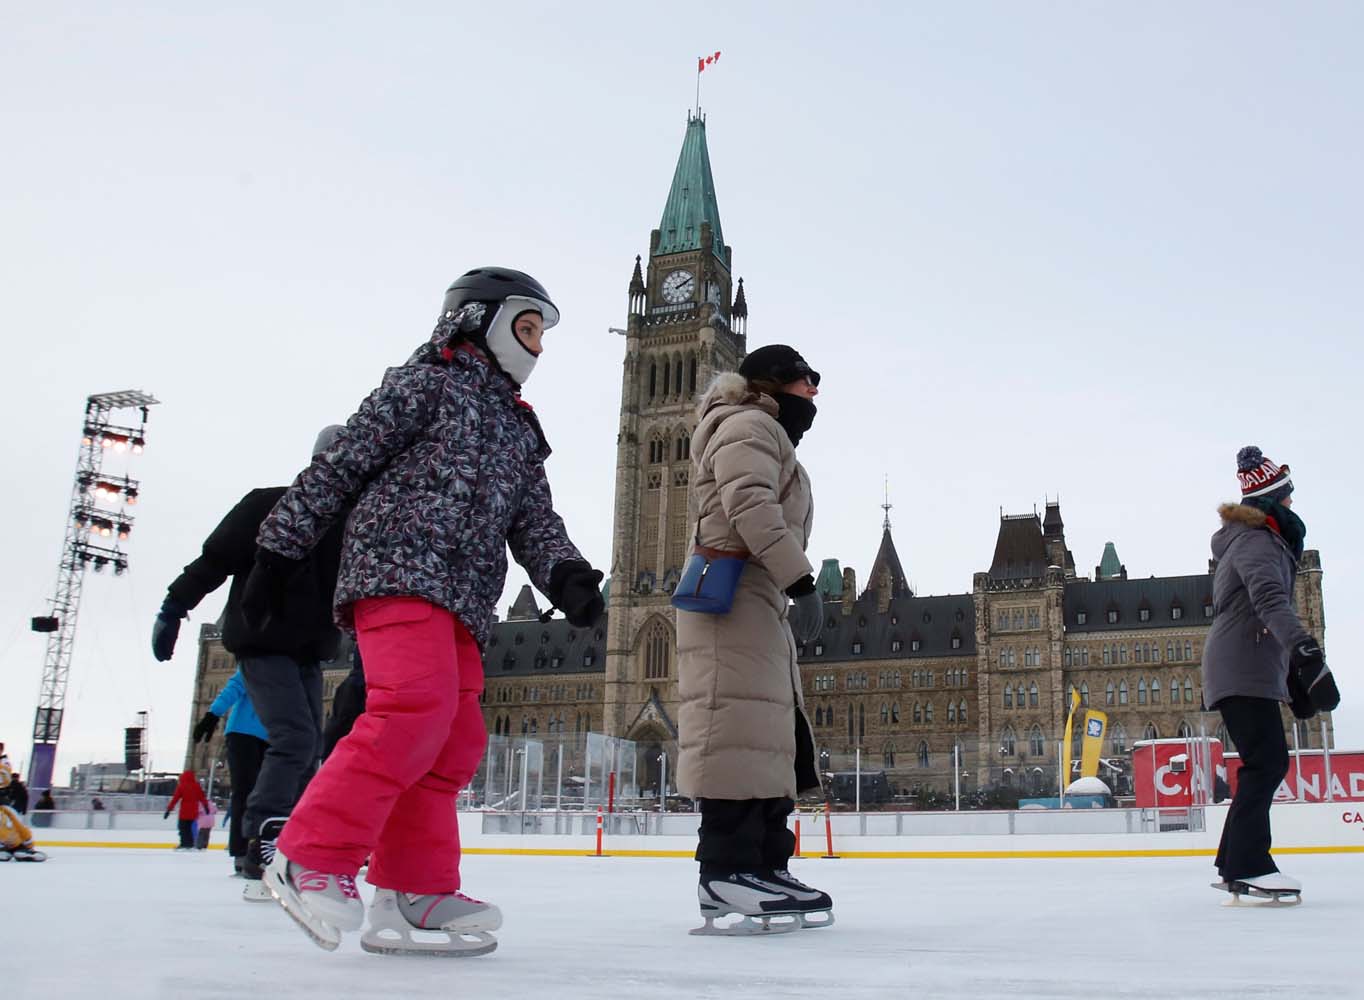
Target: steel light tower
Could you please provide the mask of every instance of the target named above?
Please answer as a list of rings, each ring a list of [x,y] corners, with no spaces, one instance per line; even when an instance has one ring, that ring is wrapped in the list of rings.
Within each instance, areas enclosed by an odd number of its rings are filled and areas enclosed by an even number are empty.
[[[129,564],[120,544],[130,535],[134,523],[128,508],[135,504],[139,493],[138,482],[125,476],[103,475],[103,463],[107,452],[139,454],[143,450],[148,409],[159,401],[144,392],[130,390],[88,396],[84,414],[82,440],[66,523],[64,543],[56,587],[49,614],[31,619],[33,630],[48,635],[40,693],[34,721],[32,754],[28,765],[30,785],[38,790],[50,786],[62,719],[85,569],[92,566],[97,573],[110,566],[115,575],[123,575]],[[138,410],[137,424],[115,422],[113,418],[122,410]]]

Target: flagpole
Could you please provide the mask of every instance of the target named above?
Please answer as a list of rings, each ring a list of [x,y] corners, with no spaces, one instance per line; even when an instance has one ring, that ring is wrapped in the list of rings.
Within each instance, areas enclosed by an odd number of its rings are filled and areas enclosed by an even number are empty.
[[[699,118],[700,112],[699,94],[700,90],[701,75],[703,64],[703,57],[698,57],[698,68],[696,80],[696,113]]]

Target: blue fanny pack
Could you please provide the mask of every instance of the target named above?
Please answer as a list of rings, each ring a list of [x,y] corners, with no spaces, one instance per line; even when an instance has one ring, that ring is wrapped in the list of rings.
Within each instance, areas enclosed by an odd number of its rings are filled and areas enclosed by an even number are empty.
[[[685,611],[708,614],[727,614],[731,610],[741,575],[748,560],[748,552],[729,552],[701,547],[697,545],[685,565],[681,577],[671,597],[671,606]]]

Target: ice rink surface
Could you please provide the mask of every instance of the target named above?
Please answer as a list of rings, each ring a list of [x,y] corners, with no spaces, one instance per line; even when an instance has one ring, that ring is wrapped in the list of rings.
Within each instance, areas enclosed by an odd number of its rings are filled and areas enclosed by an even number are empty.
[[[1359,918],[1364,911],[1364,854],[1284,856],[1279,863],[1305,884],[1304,902],[1297,907],[1223,906],[1226,897],[1208,887],[1214,872],[1209,858],[1037,860],[801,860],[794,873],[834,895],[837,926],[763,938],[698,938],[694,863],[669,859],[474,856],[464,859],[465,891],[498,903],[506,915],[496,954],[474,959],[393,958],[365,954],[352,934],[334,954],[316,948],[275,904],[244,903],[224,852],[57,848],[47,863],[0,865],[5,955],[0,983],[5,998],[326,998],[583,998],[806,997],[816,1000],[875,997],[1042,997],[1239,998],[1297,996],[1364,997]]]

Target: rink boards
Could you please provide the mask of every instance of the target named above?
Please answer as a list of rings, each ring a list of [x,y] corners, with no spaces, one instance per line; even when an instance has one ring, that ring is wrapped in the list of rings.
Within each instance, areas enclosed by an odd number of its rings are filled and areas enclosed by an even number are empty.
[[[979,813],[835,813],[826,826],[823,815],[801,814],[800,856],[812,859],[831,854],[848,858],[908,859],[1190,857],[1214,854],[1227,807],[1214,806],[1199,810],[1134,810],[1030,811]],[[461,813],[461,837],[465,854],[540,856],[596,856],[595,815],[478,813]],[[1271,810],[1276,854],[1364,853],[1364,805],[1353,802],[1332,803],[1278,803]],[[695,847],[696,815],[623,814],[605,817],[602,855],[621,857],[690,857]],[[34,829],[35,837],[42,847],[100,847],[134,849],[166,849],[175,845],[174,831],[156,816],[123,816],[117,829],[84,829],[79,814],[57,814],[51,827]],[[226,832],[215,827],[211,849],[224,849]],[[530,832],[504,832],[513,828]]]

